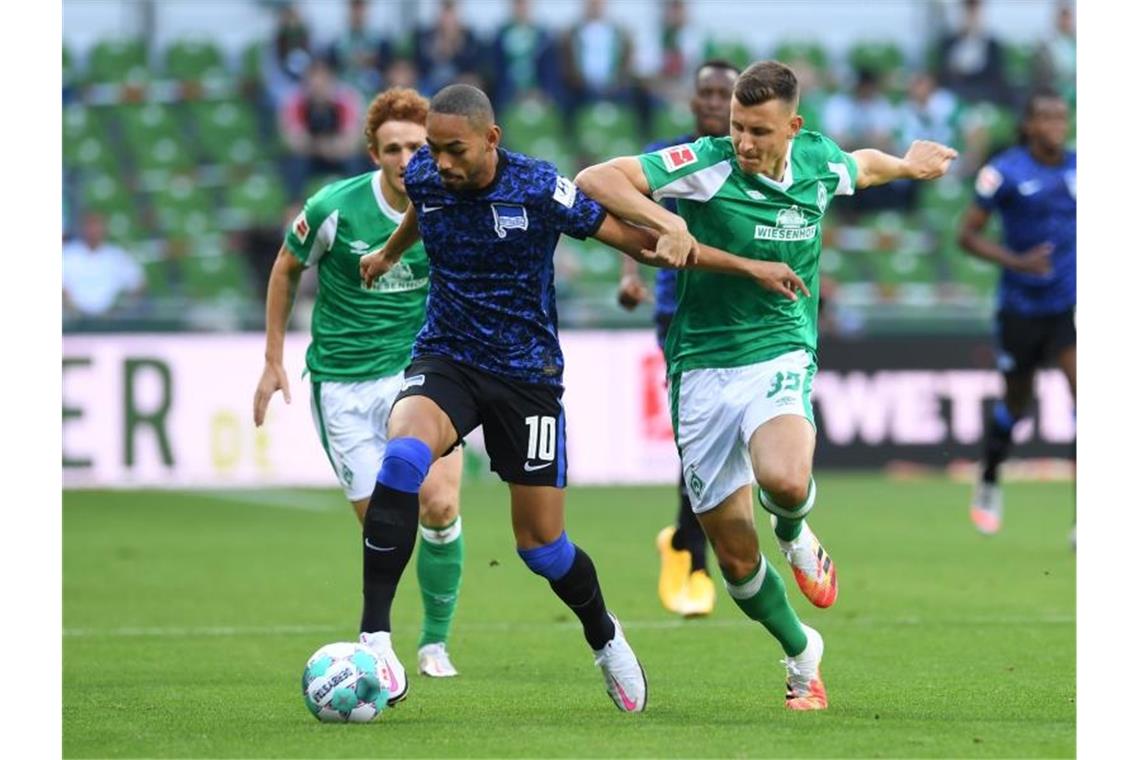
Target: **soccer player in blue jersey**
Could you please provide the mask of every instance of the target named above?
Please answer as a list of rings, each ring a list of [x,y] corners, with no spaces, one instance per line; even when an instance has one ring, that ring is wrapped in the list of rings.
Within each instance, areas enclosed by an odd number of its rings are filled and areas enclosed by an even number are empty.
[[[689,617],[710,614],[716,602],[715,587],[708,574],[706,537],[692,509],[685,487],[683,473],[678,474],[678,509],[675,524],[664,528],[658,533],[656,542],[661,561],[658,586],[659,599],[667,610]],[[642,152],[651,153],[668,147],[690,143],[703,136],[721,137],[729,134],[729,117],[733,86],[741,70],[725,60],[707,60],[696,71],[695,92],[690,104],[694,119],[695,132],[649,144]],[[654,318],[658,346],[662,351],[676,308],[676,292],[677,274],[675,269],[660,268],[655,271]],[[637,262],[629,257],[624,257],[618,296],[620,305],[630,310],[649,298],[649,292],[641,278]],[[676,214],[676,200],[666,197],[660,203]]]
[[[977,529],[986,534],[996,533],[1002,525],[1002,498],[998,477],[1000,464],[1009,456],[1013,427],[1026,413],[1033,394],[1034,371],[1053,360],[1066,376],[1075,400],[1076,376],[1076,155],[1064,146],[1070,124],[1067,102],[1054,92],[1043,90],[1030,95],[1022,118],[1020,144],[996,156],[978,172],[974,202],[962,218],[958,241],[966,252],[1001,266],[997,312],[998,368],[1004,376],[1005,396],[995,405],[984,436],[982,473],[971,502],[970,515]],[[1003,240],[1000,244],[982,234],[989,218],[995,212],[1001,217]]]
[[[381,250],[360,258],[365,287],[396,264],[405,250],[421,237],[431,265],[427,316],[388,423],[388,444],[364,521],[364,600],[360,640],[375,651],[398,680],[397,702],[406,694],[406,677],[391,647],[390,603],[415,541],[418,493],[431,463],[455,447],[473,429],[481,424],[492,468],[509,485],[512,525],[520,557],[578,617],[612,700],[622,712],[642,712],[647,694],[645,675],[617,620],[607,609],[592,561],[564,532],[564,487],[566,483],[565,418],[561,401],[563,358],[558,339],[552,256],[560,234],[593,237],[646,263],[679,266],[694,259],[699,245],[683,227],[659,235],[618,221],[556,170],[552,164],[499,148],[501,133],[485,93],[468,85],[451,85],[433,96],[427,119],[427,145],[409,160],[404,179],[410,204],[402,222]],[[699,246],[703,266],[748,276],[764,287],[791,297],[807,290],[787,265],[769,262],[767,266]]]

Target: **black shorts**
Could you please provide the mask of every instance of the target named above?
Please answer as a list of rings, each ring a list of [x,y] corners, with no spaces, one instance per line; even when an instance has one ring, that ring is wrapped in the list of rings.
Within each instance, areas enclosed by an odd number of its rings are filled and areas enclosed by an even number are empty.
[[[471,366],[440,356],[424,356],[415,359],[404,371],[404,385],[396,400],[410,396],[423,396],[432,399],[448,416],[459,436],[452,449],[475,428],[482,425],[491,469],[505,482],[523,485],[564,487],[566,483],[565,416],[561,401],[562,387],[521,382],[484,372]]]
[[[1064,350],[1076,344],[1076,333],[1073,308],[1059,314],[1040,316],[1026,316],[1004,311],[997,314],[998,368],[1003,374],[1019,374],[1030,373],[1048,363]]]

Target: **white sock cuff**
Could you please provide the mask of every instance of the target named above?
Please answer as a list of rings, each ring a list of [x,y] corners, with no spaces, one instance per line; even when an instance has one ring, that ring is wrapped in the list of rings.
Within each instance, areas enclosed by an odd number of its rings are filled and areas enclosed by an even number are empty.
[[[764,509],[770,513],[786,519],[802,519],[813,509],[816,498],[816,485],[813,476],[809,479],[809,487],[807,496],[803,504],[792,509],[788,509],[776,504],[768,494],[761,488],[759,492],[759,500]]]
[[[730,582],[726,579],[725,584],[728,594],[735,599],[740,600],[745,600],[750,599],[758,593],[763,583],[767,569],[767,563],[765,557],[761,555],[758,570],[752,578],[741,585],[737,585]]]
[[[460,537],[462,531],[461,522],[461,517],[457,515],[455,520],[448,526],[441,528],[433,528],[420,524],[420,533],[424,540],[432,544],[441,545],[450,543],[456,540]]]

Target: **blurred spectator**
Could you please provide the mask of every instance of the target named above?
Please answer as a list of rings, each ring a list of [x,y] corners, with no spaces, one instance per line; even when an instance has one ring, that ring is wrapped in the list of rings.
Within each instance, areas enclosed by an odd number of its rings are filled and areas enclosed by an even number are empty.
[[[957,142],[955,121],[959,103],[954,95],[945,88],[940,88],[932,75],[926,72],[918,72],[913,75],[908,86],[907,98],[898,108],[898,121],[899,147],[904,149],[917,139],[931,140],[953,146]]]
[[[948,88],[962,99],[970,102],[985,101],[1005,105],[1010,104],[1012,94],[1006,78],[1004,50],[1000,42],[986,31],[982,16],[982,0],[962,0],[963,24],[959,31],[944,38],[939,45],[937,59],[937,76],[939,83]]]
[[[265,86],[274,108],[278,108],[298,87],[313,57],[311,51],[310,32],[294,3],[285,3],[278,7],[277,24],[271,44],[266,47],[263,65]]]
[[[632,41],[627,31],[605,17],[605,0],[585,0],[583,17],[566,32],[562,41],[563,76],[570,95],[571,107],[601,99],[623,100],[629,97],[631,83]]]
[[[381,57],[383,42],[379,34],[370,31],[367,27],[368,0],[348,0],[349,19],[347,30],[330,45],[329,54],[330,59],[344,80],[359,91],[363,97],[371,97],[382,88]]]
[[[689,22],[686,3],[682,0],[667,0],[662,5],[662,19],[656,49],[647,50],[645,55],[638,54],[639,60],[649,59],[638,66],[640,71],[654,80],[656,93],[667,101],[684,102],[690,93],[696,66],[702,61],[703,44],[701,32]]]
[[[413,61],[405,57],[396,57],[388,64],[385,70],[385,88],[398,87],[404,87],[416,89],[418,85],[419,74]]]
[[[435,25],[417,31],[415,46],[415,61],[421,76],[421,89],[428,97],[446,85],[458,82],[484,87],[482,67],[483,51],[479,41],[471,30],[461,22],[455,0],[443,0]]]
[[[361,99],[356,91],[338,81],[328,62],[318,59],[313,61],[305,75],[303,86],[284,103],[279,113],[279,127],[288,152],[284,166],[286,187],[290,200],[300,200],[309,181],[322,175],[348,175],[357,167],[356,159],[362,155],[361,124]]]
[[[1058,4],[1053,35],[1042,42],[1035,56],[1033,76],[1035,87],[1048,87],[1056,90],[1069,99],[1075,97],[1076,75],[1076,44],[1075,19],[1072,7],[1069,2],[1064,1]]]
[[[822,116],[822,131],[834,140],[845,150],[864,148],[873,148],[892,153],[896,150],[893,133],[897,120],[895,110],[880,88],[879,74],[868,70],[857,71],[856,82],[853,94],[839,92],[827,99]]]
[[[898,123],[898,114],[880,88],[880,74],[869,70],[856,71],[856,84],[853,94],[836,93],[827,100],[822,117],[822,131],[847,151],[866,148],[872,148],[898,155],[899,149],[894,138],[894,131]],[[914,183],[898,181],[889,184],[866,188],[849,198],[842,198],[835,208],[855,213],[907,208],[913,203]]]
[[[492,57],[494,77],[494,99],[496,109],[502,109],[518,97],[537,92],[551,93],[555,86],[551,62],[551,34],[532,20],[530,0],[513,0],[511,18],[497,30],[492,43]]]
[[[97,214],[87,214],[83,219],[81,237],[63,246],[63,308],[65,317],[85,318],[109,316],[129,309],[144,290],[145,282],[142,267],[121,248],[106,241],[106,232],[103,218]]]

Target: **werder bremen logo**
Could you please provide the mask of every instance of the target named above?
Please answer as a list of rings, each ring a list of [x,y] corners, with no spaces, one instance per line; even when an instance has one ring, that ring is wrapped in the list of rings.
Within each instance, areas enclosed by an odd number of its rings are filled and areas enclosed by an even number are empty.
[[[697,473],[694,465],[690,465],[687,472],[687,478],[689,489],[692,495],[698,499],[700,498],[705,486],[704,482]]]
[[[403,261],[399,261],[386,273],[373,283],[371,290],[375,292],[382,292],[387,293],[417,290],[426,286],[428,282],[427,278],[416,278],[415,274],[409,265]]]
[[[812,224],[808,225],[808,219],[798,206],[794,206],[779,211],[776,218],[776,226],[756,225],[755,230],[755,239],[778,241],[800,241],[813,239],[816,235],[819,226]]]

